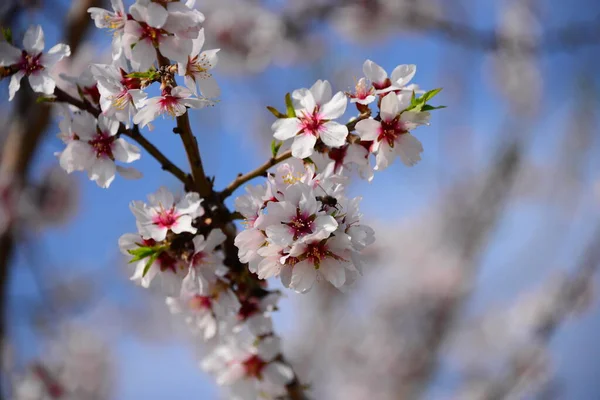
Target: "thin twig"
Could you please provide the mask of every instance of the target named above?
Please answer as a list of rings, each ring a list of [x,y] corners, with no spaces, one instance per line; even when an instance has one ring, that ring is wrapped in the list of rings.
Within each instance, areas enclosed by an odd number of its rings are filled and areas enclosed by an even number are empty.
[[[234,191],[247,182],[257,177],[262,176],[273,166],[292,157],[291,151],[287,151],[279,156],[270,158],[269,160],[254,170],[242,175],[240,175],[221,192],[219,194],[219,198],[223,200],[230,196]]]

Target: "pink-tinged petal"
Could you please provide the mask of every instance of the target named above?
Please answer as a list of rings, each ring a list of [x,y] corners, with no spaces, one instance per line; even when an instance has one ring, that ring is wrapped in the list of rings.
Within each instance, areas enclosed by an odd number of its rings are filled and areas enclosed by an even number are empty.
[[[104,188],[108,188],[114,179],[116,172],[116,167],[113,161],[109,159],[97,159],[91,166],[88,170],[88,176],[91,180],[95,181],[100,187]]]
[[[398,153],[403,163],[407,166],[412,166],[418,163],[421,159],[421,154],[423,151],[423,147],[420,141],[415,137],[408,133],[407,134],[403,134],[396,140],[395,145],[396,152]]]
[[[416,73],[416,65],[410,64],[412,65],[400,65],[396,67],[393,71],[391,75],[391,80],[393,85],[399,88],[403,87],[407,84],[412,80]]]
[[[86,169],[95,161],[95,155],[93,149],[88,144],[78,140],[74,140],[69,143],[59,157],[59,164],[67,173],[71,173],[74,171],[81,171]]]
[[[126,163],[130,163],[137,160],[141,158],[141,150],[134,145],[129,143],[120,137],[113,142],[112,152],[116,160]]]
[[[6,42],[0,42],[0,66],[8,66],[16,64],[20,61],[22,53],[20,50]]]
[[[29,26],[24,36],[23,45],[25,50],[31,55],[37,55],[43,51],[45,45],[44,38],[44,33],[40,25]]]
[[[295,118],[282,118],[275,121],[272,126],[272,130],[274,131],[274,138],[283,141],[289,139],[295,136],[299,133],[302,128],[299,119]]]
[[[69,57],[71,55],[71,51],[69,46],[65,44],[57,44],[50,49],[47,53],[42,55],[41,59],[41,63],[47,68],[52,68],[54,65],[65,57]]]
[[[379,137],[380,133],[382,127],[380,122],[370,118],[358,122],[355,127],[356,131],[360,137],[362,141],[375,141]]]
[[[301,91],[303,90],[295,91],[300,107],[309,112],[312,113],[317,105],[316,101],[311,91],[307,90]]]
[[[324,119],[332,120],[341,117],[345,113],[347,105],[347,99],[346,95],[342,92],[338,92],[332,99],[323,105],[320,111],[320,116]]]
[[[180,234],[178,233],[186,232],[195,233],[197,229],[192,226],[193,218],[189,215],[183,215],[178,218],[176,223],[171,227],[171,230],[175,233]]]
[[[146,22],[152,27],[157,28],[162,28],[166,22],[169,14],[166,8],[159,4],[152,2],[147,6],[147,18]]]
[[[332,96],[332,91],[331,84],[326,80],[318,80],[310,89],[310,90],[317,105],[321,105],[322,106],[331,100]]]
[[[131,167],[125,167],[117,165],[116,168],[117,173],[126,179],[133,180],[141,179],[143,176],[141,172],[135,168]]]
[[[9,101],[12,101],[16,93],[20,88],[20,84],[21,80],[25,75],[23,71],[18,71],[13,75],[12,75],[9,86]]]
[[[262,376],[270,383],[277,386],[283,386],[291,382],[294,377],[294,373],[292,369],[288,366],[280,362],[275,361],[268,364],[262,371]]]
[[[267,362],[271,361],[278,356],[281,352],[281,341],[278,337],[274,336],[269,336],[261,340],[257,347],[257,355],[263,360]]]
[[[381,67],[377,64],[370,60],[366,60],[363,66],[363,71],[366,77],[372,82],[378,84],[383,84],[388,77],[387,72]]]
[[[50,76],[47,70],[42,70],[33,74],[28,77],[30,85],[34,92],[43,93],[48,95],[53,94],[56,85],[54,81]]]
[[[131,50],[132,56],[131,61],[133,66],[137,69],[142,70],[146,70],[150,68],[153,64],[156,59],[156,53],[155,49],[151,43],[145,39],[141,41],[137,42]]]
[[[229,385],[234,383],[242,379],[245,375],[245,371],[244,367],[240,364],[232,364],[225,370],[217,376],[216,381],[218,385]]]
[[[290,266],[283,266],[281,269],[280,274],[280,278],[283,286],[287,288],[289,288],[291,283],[293,272],[293,268]]]
[[[159,49],[162,55],[168,58],[177,62],[186,62],[190,53],[192,49],[193,44],[191,40],[187,39],[181,39],[174,36],[169,36],[162,39],[159,44]]]
[[[294,236],[289,226],[281,224],[267,226],[266,233],[270,241],[276,245],[284,247],[290,245],[293,241]]]
[[[391,121],[402,111],[400,108],[400,103],[396,94],[394,93],[389,93],[382,99],[381,104],[380,111],[381,117],[383,121]]]
[[[315,136],[308,134],[302,134],[295,137],[294,141],[291,147],[293,157],[297,158],[302,159],[309,157],[313,154],[315,145],[317,140]]]
[[[385,169],[392,163],[396,156],[396,152],[394,148],[391,148],[387,142],[383,141],[380,145],[377,151],[376,158],[376,165],[375,170],[381,171]]]
[[[328,146],[336,148],[342,146],[346,143],[346,139],[348,135],[348,128],[344,125],[343,125],[336,122],[330,121],[323,124],[322,129],[319,135],[322,141]]]
[[[334,286],[338,288],[344,285],[346,276],[344,266],[341,262],[328,258],[321,262],[319,270],[323,277],[328,281]]]
[[[268,279],[272,277],[276,277],[280,273],[281,269],[281,265],[278,261],[273,259],[266,258],[261,260],[257,268],[257,274],[260,279]]]
[[[298,263],[293,267],[292,272],[292,277],[290,287],[294,290],[299,293],[304,293],[311,289],[314,284],[316,280],[317,274],[314,265],[313,265],[307,261],[303,261]]]
[[[198,84],[198,85],[203,96],[210,98],[215,98],[220,96],[221,92],[216,80],[212,76],[208,76],[210,77],[196,79]]]

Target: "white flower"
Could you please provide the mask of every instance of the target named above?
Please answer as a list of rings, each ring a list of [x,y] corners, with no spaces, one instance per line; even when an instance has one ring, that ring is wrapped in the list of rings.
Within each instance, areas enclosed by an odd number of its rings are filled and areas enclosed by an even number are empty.
[[[86,100],[90,101],[94,104],[99,104],[100,94],[98,90],[97,82],[91,72],[90,68],[85,68],[78,77],[69,76],[65,74],[59,74],[60,78],[76,86],[79,93],[75,92],[78,95],[86,96]]]
[[[367,105],[373,102],[376,98],[375,89],[365,78],[361,78],[356,84],[354,93],[348,93],[352,103],[357,103],[363,105]]]
[[[194,219],[205,214],[201,204],[202,200],[197,193],[187,193],[181,200],[176,201],[172,193],[168,191],[165,187],[161,187],[155,194],[148,195],[149,205],[139,201],[134,201],[130,204],[130,208],[136,218],[136,223],[140,234],[146,239],[152,239],[159,242],[165,240],[166,236],[169,231],[178,234],[185,232],[196,233],[196,229],[192,225]]]
[[[273,332],[273,325],[271,317],[271,313],[276,307],[281,295],[279,292],[272,292],[261,298],[251,297],[242,302],[238,312],[237,313],[237,319],[242,322],[234,330],[234,332],[240,331],[243,327],[248,329],[254,336],[262,336],[270,334]]]
[[[202,361],[201,365],[204,370],[215,375],[217,384],[224,386],[228,386],[237,394],[245,393],[242,398],[253,399],[260,398],[259,393],[268,388],[272,390],[281,389],[293,379],[293,370],[288,366],[274,359],[280,354],[280,339],[274,336],[269,336],[260,340],[256,346],[251,345],[256,339],[243,341],[233,337],[224,344],[219,346],[208,356]]]
[[[200,293],[207,293],[211,285],[216,282],[219,271],[224,268],[222,255],[215,252],[215,248],[223,243],[226,238],[225,234],[219,229],[213,229],[205,239],[203,235],[198,235],[193,239],[194,249],[194,253],[191,260],[190,267],[190,274],[193,270],[195,275],[192,279],[197,279]]]
[[[27,76],[32,89],[36,92],[50,95],[54,93],[55,86],[55,81],[51,77],[49,71],[59,61],[66,57],[70,56],[70,46],[63,44],[58,44],[51,48],[47,53],[43,53],[45,44],[43,31],[40,25],[29,27],[25,34],[23,42],[24,50],[20,50],[6,42],[0,42],[0,66],[7,67],[12,67],[16,72],[12,75],[9,87],[9,101],[11,101],[20,87],[20,82],[23,77]]]
[[[192,91],[180,86],[173,88],[168,88],[162,91],[162,95],[148,99],[144,107],[140,109],[134,117],[133,122],[143,127],[147,125],[160,115],[167,114],[174,118],[183,115],[187,111],[186,107],[195,108],[203,108],[214,103],[206,99],[192,97]]]
[[[296,118],[286,118],[278,119],[273,125],[274,137],[279,140],[295,139],[292,145],[292,155],[297,158],[303,159],[312,155],[318,138],[326,145],[334,148],[344,146],[348,132],[347,127],[332,120],[341,117],[346,110],[347,98],[343,92],[338,92],[333,97],[330,82],[318,80],[310,89],[302,89],[294,91],[292,96],[295,102]]]
[[[124,31],[125,24],[127,21],[127,15],[122,0],[111,0],[113,12],[101,8],[93,7],[87,9],[97,28],[112,30],[113,35],[112,44],[112,54],[113,60],[119,59],[122,53],[123,49],[122,39]]]
[[[366,60],[363,66],[363,71],[366,77],[371,81],[373,86],[376,90],[377,95],[397,90],[402,90],[412,79],[416,73],[416,65],[398,65],[393,71],[391,77],[389,77],[386,71],[377,64],[370,60]]]
[[[67,115],[60,126],[61,130],[59,136],[67,146],[62,152],[57,153],[61,167],[69,173],[86,170],[90,179],[96,182],[100,187],[108,188],[114,179],[116,171],[126,178],[135,179],[141,175],[137,170],[116,166],[115,161],[130,163],[140,158],[141,154],[140,149],[117,136],[119,125],[118,121],[111,120],[101,115],[97,120],[90,114],[86,112],[80,112],[73,115],[72,119]]]
[[[204,30],[202,29],[197,38],[193,40],[193,48],[191,54],[189,55],[186,63],[179,62],[178,67],[179,76],[184,76],[184,80],[185,84],[194,94],[198,95],[197,87],[199,87],[203,96],[209,98],[214,98],[220,96],[220,89],[215,79],[209,71],[215,67],[218,61],[217,53],[219,49],[201,51],[205,41]]]
[[[131,118],[136,114],[138,110],[144,106],[146,102],[147,94],[140,89],[140,80],[135,78],[128,78],[123,70],[117,70],[117,68],[111,65],[102,65],[96,64],[91,67],[94,77],[97,81],[97,85],[100,96],[100,106],[104,115],[122,122],[129,128]]]
[[[423,151],[422,145],[418,139],[411,135],[409,131],[428,123],[430,115],[428,112],[420,112],[404,111],[410,104],[410,97],[404,94],[399,96],[394,93],[390,93],[383,98],[380,111],[381,121],[377,121],[373,119],[367,119],[357,123],[356,130],[363,141],[374,141],[370,150],[376,154],[376,170],[383,170],[391,164],[396,156],[400,157],[403,163],[408,166],[414,165],[422,159],[420,155]]]

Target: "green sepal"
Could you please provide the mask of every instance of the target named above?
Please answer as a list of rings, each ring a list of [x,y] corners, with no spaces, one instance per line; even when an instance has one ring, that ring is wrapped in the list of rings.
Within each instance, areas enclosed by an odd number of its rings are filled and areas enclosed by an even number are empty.
[[[55,102],[56,98],[51,96],[45,96],[41,95],[43,96],[39,96],[36,98],[36,102],[37,104],[44,103],[51,103]]]
[[[294,108],[292,100],[291,95],[290,93],[287,93],[285,97],[285,98],[287,117],[291,118],[295,118],[296,117],[296,113]]]
[[[142,277],[145,277],[153,263],[154,263],[162,252],[162,250],[161,250],[152,254],[148,260],[144,268],[143,272]]]
[[[3,27],[2,30],[2,34],[6,42],[12,45],[13,42],[12,31],[9,27]]]
[[[279,119],[283,118],[287,118],[287,115],[282,113],[275,108],[270,106],[265,107],[277,118]]]
[[[129,262],[129,263],[133,263],[141,260],[151,256],[158,252],[161,252],[163,249],[159,247],[150,247],[142,246],[135,249],[128,250],[128,253],[132,255],[133,257]]]
[[[281,147],[283,142],[282,142],[275,139],[271,141],[271,149],[272,157],[274,158],[277,156],[278,152]]]

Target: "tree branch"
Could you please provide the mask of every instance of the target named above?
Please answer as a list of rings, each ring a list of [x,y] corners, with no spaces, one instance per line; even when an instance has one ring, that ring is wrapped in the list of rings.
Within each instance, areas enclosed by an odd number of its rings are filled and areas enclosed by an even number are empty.
[[[230,196],[234,191],[247,182],[257,177],[262,176],[268,171],[268,169],[275,165],[292,157],[291,151],[287,151],[279,156],[270,158],[268,161],[254,170],[249,172],[245,174],[240,175],[222,191],[218,195],[221,200],[223,200]]]

